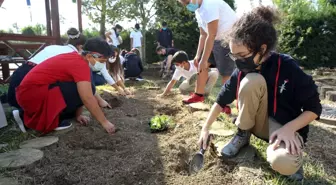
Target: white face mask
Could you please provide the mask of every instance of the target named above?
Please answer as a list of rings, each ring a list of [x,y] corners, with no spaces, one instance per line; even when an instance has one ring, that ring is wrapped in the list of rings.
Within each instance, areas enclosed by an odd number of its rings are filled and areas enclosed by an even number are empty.
[[[90,68],[94,71],[100,71],[105,67],[105,63],[98,62],[98,61],[94,59],[96,63],[95,62],[95,66],[94,64],[93,67],[91,63],[88,64],[90,64]]]
[[[176,68],[177,69],[181,71],[185,70],[184,69],[184,68],[179,66],[175,66]]]
[[[116,58],[109,58],[109,63],[114,63],[116,60]]]

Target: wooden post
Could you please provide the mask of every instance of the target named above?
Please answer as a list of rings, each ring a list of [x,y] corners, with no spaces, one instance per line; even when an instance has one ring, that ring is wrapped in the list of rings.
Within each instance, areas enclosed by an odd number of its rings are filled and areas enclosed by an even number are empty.
[[[45,4],[46,16],[46,24],[47,32],[47,36],[52,36],[51,23],[50,7],[50,2],[49,0],[45,0]]]
[[[81,10],[82,6],[82,0],[77,0],[77,4],[78,14],[78,27],[80,32],[82,33],[83,30],[82,25],[82,8]]]
[[[55,38],[56,36],[56,44],[61,44],[60,31],[59,15],[58,0],[51,0],[50,3],[52,8],[51,9],[52,28],[52,34]]]

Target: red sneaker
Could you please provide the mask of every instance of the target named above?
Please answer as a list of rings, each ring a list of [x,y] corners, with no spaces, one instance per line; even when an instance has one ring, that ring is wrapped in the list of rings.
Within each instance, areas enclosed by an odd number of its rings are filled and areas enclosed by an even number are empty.
[[[222,112],[228,115],[231,115],[231,108],[229,106],[225,106],[222,110]]]
[[[188,104],[202,102],[204,101],[204,96],[202,96],[202,97],[196,94],[192,94],[191,97],[190,97],[187,99],[183,100],[184,105],[185,104]]]

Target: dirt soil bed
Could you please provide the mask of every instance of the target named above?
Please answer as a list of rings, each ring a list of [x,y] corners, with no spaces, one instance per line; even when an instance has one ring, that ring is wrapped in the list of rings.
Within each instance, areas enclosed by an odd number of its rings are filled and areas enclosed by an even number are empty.
[[[178,95],[173,95],[168,98],[160,99],[155,97],[161,90],[149,90],[138,86],[133,97],[121,98],[116,99],[112,97],[108,100],[116,106],[112,109],[105,109],[108,119],[114,123],[120,130],[113,135],[108,135],[96,121],[92,120],[88,126],[81,126],[77,123],[74,129],[60,136],[57,144],[44,148],[44,159],[27,167],[6,171],[7,176],[17,177],[20,184],[31,185],[35,184],[56,185],[128,185],[141,184],[145,185],[158,184],[174,184],[178,185],[195,184],[251,184],[263,184],[263,177],[260,172],[260,164],[265,162],[256,159],[255,164],[244,164],[238,165],[225,163],[208,152],[206,153],[204,170],[190,177],[187,172],[189,159],[198,149],[196,145],[200,130],[199,126],[194,126],[200,119],[181,104],[182,97]],[[176,124],[176,128],[163,133],[151,134],[148,125],[148,120],[156,114],[167,114],[172,116]],[[241,172],[241,166],[247,166],[251,170],[247,172]],[[323,151],[322,147],[314,150],[318,152],[315,156]],[[326,159],[332,160],[332,153]],[[108,99],[108,94],[102,95]]]
[[[319,78],[321,79],[317,79],[314,81],[319,82],[326,86],[336,86],[336,78]]]

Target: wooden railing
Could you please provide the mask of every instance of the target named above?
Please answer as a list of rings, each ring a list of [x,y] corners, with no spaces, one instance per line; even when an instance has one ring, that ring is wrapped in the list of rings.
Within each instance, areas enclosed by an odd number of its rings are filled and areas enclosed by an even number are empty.
[[[29,36],[20,34],[16,34],[0,33],[0,55],[5,55],[11,57],[16,56],[20,56],[14,58],[11,60],[0,61],[2,69],[2,79],[0,79],[0,83],[7,83],[10,77],[10,73],[9,64],[12,63],[18,64],[23,62],[27,60],[33,56],[47,45],[56,44],[56,37],[48,36]],[[30,52],[34,49],[34,53]]]

